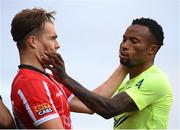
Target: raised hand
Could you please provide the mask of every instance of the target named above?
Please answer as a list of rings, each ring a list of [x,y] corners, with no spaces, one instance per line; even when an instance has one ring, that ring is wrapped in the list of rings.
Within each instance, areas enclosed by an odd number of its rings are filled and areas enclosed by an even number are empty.
[[[65,69],[64,61],[63,60],[60,54],[53,52],[49,52],[45,51],[44,53],[45,55],[41,57],[43,62],[43,67],[48,69],[51,70],[53,74],[55,79],[59,82],[63,82],[66,79],[67,75]]]

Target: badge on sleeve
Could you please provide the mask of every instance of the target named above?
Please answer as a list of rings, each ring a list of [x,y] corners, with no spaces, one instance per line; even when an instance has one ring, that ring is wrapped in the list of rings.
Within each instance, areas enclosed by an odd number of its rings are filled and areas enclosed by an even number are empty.
[[[51,104],[45,103],[40,105],[39,104],[36,108],[35,106],[35,110],[39,116],[43,116],[45,114],[51,113],[52,111],[52,109],[50,105]]]

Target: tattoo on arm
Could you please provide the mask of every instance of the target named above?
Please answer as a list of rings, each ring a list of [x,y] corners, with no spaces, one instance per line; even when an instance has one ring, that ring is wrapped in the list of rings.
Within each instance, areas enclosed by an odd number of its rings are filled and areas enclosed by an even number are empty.
[[[122,114],[120,113],[126,112],[138,110],[137,106],[128,94],[124,92],[118,94],[112,98],[109,98],[103,97],[85,88],[80,84],[76,81],[74,80],[70,77],[69,77],[65,79],[65,84],[64,84],[70,91],[74,93],[76,97],[77,97],[89,108],[93,111],[106,119],[108,119],[117,115]]]

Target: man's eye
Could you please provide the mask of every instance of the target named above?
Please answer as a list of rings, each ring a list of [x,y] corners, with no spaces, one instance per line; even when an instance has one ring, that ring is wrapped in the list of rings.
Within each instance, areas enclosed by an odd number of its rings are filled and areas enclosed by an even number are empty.
[[[138,41],[134,41],[133,39],[132,43],[136,44],[137,42]]]
[[[53,40],[57,39],[57,36],[52,36],[51,39]]]
[[[137,39],[133,39],[130,41],[134,44],[138,43],[138,40]]]

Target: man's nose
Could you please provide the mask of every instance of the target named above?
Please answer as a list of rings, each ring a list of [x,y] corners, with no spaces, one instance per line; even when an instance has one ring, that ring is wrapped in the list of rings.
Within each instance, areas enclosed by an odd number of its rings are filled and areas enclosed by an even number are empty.
[[[59,49],[61,47],[59,42],[57,40],[56,49]]]
[[[121,43],[120,48],[123,50],[128,50],[130,44],[128,40],[126,41]]]

